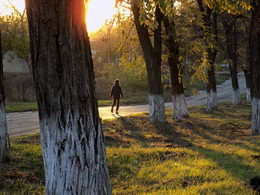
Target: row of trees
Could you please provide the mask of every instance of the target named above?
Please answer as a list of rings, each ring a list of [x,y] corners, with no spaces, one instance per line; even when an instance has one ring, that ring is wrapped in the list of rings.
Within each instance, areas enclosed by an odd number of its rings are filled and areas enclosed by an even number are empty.
[[[30,42],[34,80],[39,108],[41,135],[46,181],[46,194],[111,194],[111,189],[107,165],[105,157],[104,139],[100,119],[98,113],[95,89],[95,81],[89,40],[85,22],[85,0],[66,0],[62,1],[44,0],[26,0],[26,6],[29,24]],[[127,1],[131,7],[136,28],[142,48],[148,74],[150,117],[151,122],[165,121],[164,107],[161,80],[162,30],[164,25],[167,36],[167,47],[170,52],[168,61],[176,61],[171,67],[173,79],[176,79],[176,72],[178,72],[178,82],[181,86],[180,68],[178,56],[180,41],[175,35],[178,29],[175,25],[172,17],[178,15],[173,9],[173,1],[150,0],[140,1]],[[217,13],[216,9],[225,8],[230,1],[213,1],[198,1],[186,1],[186,3],[196,3],[199,7],[202,21],[198,27],[201,31],[201,38],[204,42],[202,49],[204,56],[199,61],[206,66],[196,68],[206,71],[208,82],[208,110],[214,108],[216,95],[214,79],[214,59],[216,55],[216,48],[214,44],[217,37],[215,28]],[[260,30],[259,24],[260,14],[260,0],[252,0],[250,10],[252,15],[251,20],[249,52],[252,81],[252,134],[259,134],[260,85],[259,80],[260,70],[259,66]],[[3,150],[3,143],[9,144],[9,141],[1,142],[9,136],[4,134],[5,130],[1,128],[0,155],[4,160],[3,156],[8,153],[8,147]],[[176,100],[181,99],[182,89],[174,90],[175,85],[172,90]],[[237,0],[235,5],[243,5],[244,1]],[[153,43],[150,37],[151,31],[153,35]],[[177,80],[172,80],[173,84]]]

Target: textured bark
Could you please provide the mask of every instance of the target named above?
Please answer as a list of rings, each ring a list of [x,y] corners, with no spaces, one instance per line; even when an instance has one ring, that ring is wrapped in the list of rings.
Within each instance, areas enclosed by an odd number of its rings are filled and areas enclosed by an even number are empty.
[[[187,103],[186,102],[185,95],[183,94],[179,95],[174,95],[172,96],[173,102],[173,110],[174,108],[173,114],[173,118],[175,119],[182,120],[183,117],[188,117]]]
[[[46,180],[46,194],[111,194],[111,189],[105,155],[104,139],[100,120],[98,112],[94,78],[93,65],[91,54],[90,45],[85,20],[85,0],[26,0],[26,6],[29,24],[30,40],[33,74],[39,110],[41,137]]]
[[[206,47],[207,45],[208,47],[206,51],[207,51],[207,57],[209,65],[209,67],[207,71],[208,80],[207,87],[207,97],[206,108],[207,112],[209,112],[213,110],[213,109],[217,107],[217,93],[216,86],[215,69],[214,64],[217,52],[216,48],[211,47],[209,42],[208,35],[213,34],[215,39],[214,41],[216,45],[217,41],[217,13],[207,6],[204,6],[203,1],[201,0],[197,0],[198,5],[203,19],[203,25],[204,27],[202,29],[204,34]]]
[[[10,145],[6,119],[5,104],[4,86],[3,83],[4,79],[3,78],[3,58],[2,51],[1,30],[0,32],[0,163],[7,161],[10,159]]]
[[[185,97],[182,77],[181,70],[181,65],[179,59],[180,55],[179,52],[180,48],[178,40],[176,33],[175,24],[173,20],[170,21],[168,17],[166,16],[165,16],[163,21],[166,33],[167,38],[166,39],[166,45],[169,53],[168,56],[168,63],[170,71],[171,81],[172,94],[173,106],[173,118],[181,120],[183,117],[188,116],[188,111]]]
[[[134,0],[133,0],[131,4],[132,11],[134,16],[134,21],[138,35],[140,43],[142,47],[145,59],[148,76],[149,93],[149,97],[163,97],[163,92],[161,80],[161,59],[162,47],[161,28],[162,18],[163,16],[158,7],[156,7],[155,16],[156,14],[156,19],[158,23],[158,27],[154,30],[154,43],[152,44],[149,36],[148,27],[143,24],[140,24],[139,17],[140,19],[140,9]],[[161,101],[161,98],[149,98],[149,102],[150,100],[154,101],[149,103],[149,109],[153,113],[149,112],[150,118],[150,122],[154,122],[159,121],[166,118],[165,115],[165,106],[159,102],[155,103],[156,100]],[[157,109],[156,105],[159,105],[164,108]]]
[[[239,85],[237,75],[237,65],[238,59],[237,52],[237,36],[236,21],[238,17],[232,14],[223,13],[221,19],[225,32],[226,48],[226,52],[229,63],[229,68],[232,84],[233,92],[233,100],[232,105],[237,105],[241,103],[240,101],[240,97],[238,97],[238,95],[240,96],[239,89]]]
[[[252,5],[251,14],[252,12],[251,18],[249,46],[249,59],[250,67],[252,71],[251,73],[252,75],[252,86],[251,90],[252,100],[252,109],[251,134],[254,135],[260,135],[260,81],[259,83],[260,77],[260,0],[257,0],[252,2],[251,7]]]
[[[166,116],[159,113],[165,113],[164,100],[163,96],[159,95],[149,95],[149,107],[150,121],[152,122],[161,121],[159,122],[164,122],[166,120]]]

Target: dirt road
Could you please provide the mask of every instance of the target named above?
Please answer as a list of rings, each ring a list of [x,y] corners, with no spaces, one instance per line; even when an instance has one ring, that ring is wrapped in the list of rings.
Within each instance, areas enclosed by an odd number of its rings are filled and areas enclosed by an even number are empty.
[[[38,112],[34,111],[35,112],[22,112],[8,113],[7,118],[8,130],[10,137],[14,137],[39,132],[39,125]],[[217,90],[218,100],[220,102],[232,99],[232,94],[231,81],[230,79],[217,86]],[[132,106],[121,106],[119,112],[120,110],[120,116],[124,116],[137,113],[148,112],[148,105],[134,105]],[[186,99],[188,106],[195,106],[202,105],[206,103],[206,91],[199,91],[199,96],[191,96]],[[99,114],[102,119],[110,119],[118,117],[117,115],[111,114],[110,110],[110,106],[108,107],[99,107]],[[238,76],[240,91],[241,95],[242,94],[246,93],[246,88],[244,76],[241,72]],[[172,103],[165,103],[166,108],[172,108]]]

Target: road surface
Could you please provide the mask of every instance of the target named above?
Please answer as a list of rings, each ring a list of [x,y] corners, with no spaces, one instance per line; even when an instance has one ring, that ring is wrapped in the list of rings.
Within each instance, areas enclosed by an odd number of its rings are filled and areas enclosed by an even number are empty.
[[[21,112],[7,113],[7,118],[8,132],[11,137],[15,137],[39,132],[39,126],[38,111],[33,111],[31,112]],[[231,81],[230,79],[217,86],[217,90],[218,100],[220,102],[232,99],[232,94]],[[144,112],[148,112],[148,105],[135,105],[131,106],[121,106],[119,112],[121,116],[126,116],[132,114],[140,113]],[[191,96],[186,99],[188,106],[195,106],[202,105],[206,103],[206,91],[199,91],[199,95],[195,96]],[[99,114],[102,119],[109,119],[116,118],[116,115],[110,113],[111,106],[106,107],[99,107]],[[238,78],[240,90],[240,94],[246,93],[246,88],[245,79],[242,73],[238,73]],[[172,108],[172,104],[173,103],[169,102],[164,104],[166,108]]]

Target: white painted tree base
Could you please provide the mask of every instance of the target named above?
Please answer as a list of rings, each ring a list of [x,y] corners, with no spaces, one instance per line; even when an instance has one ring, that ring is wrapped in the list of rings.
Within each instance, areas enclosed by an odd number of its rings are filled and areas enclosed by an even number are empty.
[[[186,101],[185,95],[183,94],[179,95],[174,95],[172,96],[173,104],[173,118],[176,119],[181,120],[184,118],[182,117],[187,117],[188,115],[188,111]]]
[[[165,122],[166,118],[165,111],[164,99],[163,96],[159,95],[149,95],[149,118],[151,123],[153,123],[157,121],[164,122]]]
[[[217,93],[212,91],[211,89],[210,93],[207,93],[206,106],[206,111],[209,112],[213,110],[215,108],[217,108],[217,102],[218,104],[217,99]]]
[[[251,135],[260,135],[260,99],[254,98],[252,100],[252,111],[251,128]]]
[[[250,88],[247,88],[246,91],[247,102],[251,102],[251,92]]]
[[[240,104],[241,102],[240,98],[240,94],[239,89],[235,90],[233,88],[233,98],[232,105],[234,105],[235,106]]]
[[[104,143],[100,121],[96,127],[94,124],[93,117],[90,113],[88,116],[80,116],[78,112],[73,113],[69,112],[62,118],[67,120],[63,122],[59,114],[51,113],[51,116],[40,119],[41,135],[41,143],[43,152],[46,182],[46,194],[89,194],[93,195],[104,194],[110,194],[111,189],[107,183],[109,181],[109,177],[107,167],[105,163]]]
[[[6,160],[10,159],[10,146],[9,137],[7,129],[6,115],[5,110],[4,104],[3,102],[0,106],[0,163],[5,161]]]

